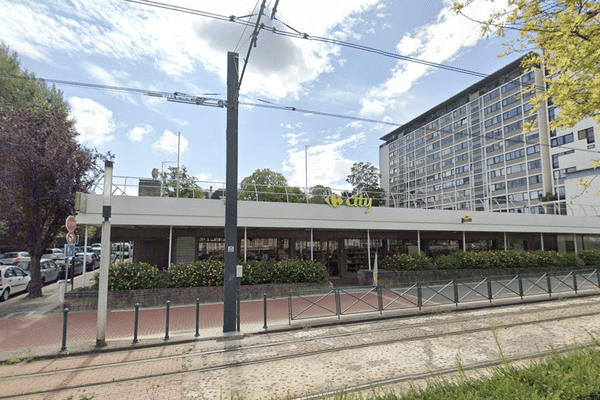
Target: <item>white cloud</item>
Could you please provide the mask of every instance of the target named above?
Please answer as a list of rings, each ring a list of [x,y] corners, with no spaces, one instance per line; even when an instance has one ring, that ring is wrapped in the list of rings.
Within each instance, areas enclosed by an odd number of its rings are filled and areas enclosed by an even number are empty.
[[[302,142],[306,142],[308,140],[306,139],[300,140],[301,137],[305,135],[305,133],[293,134],[294,133],[290,133],[282,135],[283,138],[287,138],[288,139],[287,143],[291,146],[296,146]]]
[[[152,146],[153,149],[162,152],[170,154],[178,154],[178,135],[168,130],[165,130],[159,140],[153,143]],[[180,141],[180,153],[184,153],[187,148],[189,143],[187,139],[181,134]]]
[[[76,139],[82,143],[87,143],[93,146],[100,146],[114,139],[112,135],[115,129],[115,124],[113,120],[113,113],[105,107],[91,99],[87,98],[72,97],[68,100],[71,107],[71,114],[76,120],[75,127],[79,135]]]
[[[202,173],[194,175],[196,176],[194,177],[205,186],[211,186],[205,184],[210,182],[212,179],[213,175],[209,173]]]
[[[251,30],[237,24],[116,0],[78,0],[64,1],[42,0],[22,0],[17,2],[0,2],[0,36],[14,49],[36,60],[54,59],[57,51],[71,55],[76,54],[89,59],[104,57],[124,63],[144,65],[186,83],[196,73],[198,65],[215,74],[225,83],[227,52],[233,49],[245,54]],[[321,75],[333,70],[333,60],[340,52],[336,46],[313,41],[305,41],[274,34],[268,30],[261,30],[257,45],[253,50],[242,86],[242,92],[278,99],[288,96],[297,97],[309,90],[307,86]],[[277,17],[299,30],[313,36],[328,36],[358,38],[359,33],[353,29],[355,21],[360,21],[360,14],[378,4],[382,0],[306,0],[301,2],[288,2],[279,6]],[[180,0],[179,5],[228,16],[250,14],[250,3],[246,0],[235,0],[224,2],[203,2]],[[264,22],[281,30],[289,30],[280,23],[264,18]],[[102,71],[89,71],[98,74],[101,79]]]
[[[444,0],[445,5],[439,14],[435,22],[421,27],[412,34],[403,36],[396,47],[400,54],[436,63],[444,63],[456,57],[464,49],[473,46],[481,39],[480,25],[454,13],[451,9],[452,0]],[[369,91],[361,102],[361,115],[368,116],[380,116],[387,111],[394,109],[398,106],[400,98],[409,91],[415,82],[431,71],[431,67],[411,62],[399,61],[396,65],[387,81]],[[477,20],[483,20],[492,13],[507,8],[507,0],[501,0],[494,2],[474,2],[465,9],[466,13]]]
[[[137,142],[141,142],[145,136],[154,132],[154,130],[150,125],[147,125],[143,126],[137,126],[129,130],[128,135],[129,139],[132,141]]]
[[[306,154],[304,148],[295,148],[288,151],[288,157],[283,166],[283,171],[291,174],[291,178],[288,180],[291,186],[305,187],[306,183],[306,174],[308,174],[308,185],[311,187],[317,185],[329,186],[333,189],[349,189],[350,185],[345,180],[350,172],[352,166],[356,161],[345,157],[344,154],[347,149],[356,147],[356,146],[365,142],[366,137],[364,133],[358,133],[344,139],[325,144],[308,147]]]

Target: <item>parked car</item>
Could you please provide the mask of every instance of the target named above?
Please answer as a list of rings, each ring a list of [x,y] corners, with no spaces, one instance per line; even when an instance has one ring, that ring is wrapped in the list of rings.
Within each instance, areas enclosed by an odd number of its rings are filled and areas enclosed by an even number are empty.
[[[92,252],[88,252],[87,254],[86,267],[86,271],[92,271],[100,267],[100,258],[97,254]],[[83,251],[82,253],[78,253],[77,252],[76,257],[82,259],[80,260],[84,260],[85,254]]]
[[[65,262],[66,256],[65,258],[64,250],[59,248],[50,248],[44,250],[44,255],[43,253],[42,258],[47,259],[52,259],[55,263],[59,265],[63,265]]]
[[[0,266],[0,301],[4,301],[8,299],[11,294],[13,294],[29,290],[31,277],[27,273],[18,267],[10,265],[11,266]]]
[[[0,264],[5,265],[12,265],[21,260],[22,258],[30,256],[28,252],[24,251],[20,251],[18,252],[8,252],[3,254],[1,259],[0,260]]]
[[[68,257],[65,264],[61,269],[59,275],[59,279],[70,279],[73,275],[72,271],[74,267],[74,276],[81,275],[83,272],[83,259],[78,257]],[[68,277],[67,274],[67,269],[68,271]]]
[[[61,267],[54,262],[53,260],[49,259],[40,259],[40,270],[41,276],[42,286],[48,283],[56,281],[59,279],[59,275],[61,271]],[[21,260],[15,265],[20,268],[31,276],[31,269],[30,271],[31,263],[30,258]]]

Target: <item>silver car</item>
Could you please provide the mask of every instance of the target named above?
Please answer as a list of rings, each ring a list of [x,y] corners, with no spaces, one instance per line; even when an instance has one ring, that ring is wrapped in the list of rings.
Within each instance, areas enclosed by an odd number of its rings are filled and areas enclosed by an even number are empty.
[[[49,259],[40,259],[40,270],[41,276],[42,286],[48,283],[53,282],[58,280],[61,271],[61,267],[54,262],[53,260]],[[30,259],[17,262],[16,266],[20,268],[27,273],[31,275],[30,266]]]
[[[28,258],[30,256],[28,252],[24,251],[21,251],[17,252],[10,252],[4,253],[0,259],[0,264],[7,265],[12,265],[24,258]]]
[[[31,278],[25,271],[15,266],[0,266],[0,301],[4,301],[8,299],[11,294],[28,291]]]

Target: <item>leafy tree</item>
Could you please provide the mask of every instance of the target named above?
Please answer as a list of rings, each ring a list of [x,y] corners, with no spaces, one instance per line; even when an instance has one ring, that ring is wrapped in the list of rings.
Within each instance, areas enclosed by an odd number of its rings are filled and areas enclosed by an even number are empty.
[[[507,10],[490,15],[487,20],[481,21],[483,34],[487,36],[494,34],[504,37],[507,30],[518,29],[518,37],[512,42],[507,44],[507,49],[502,55],[508,54],[513,52],[535,50],[537,54],[526,57],[522,65],[529,70],[541,65],[547,70],[546,83],[550,84],[546,90],[532,87],[536,95],[532,103],[536,109],[542,106],[546,100],[550,99],[561,109],[550,123],[550,129],[561,127],[570,127],[583,118],[592,117],[600,124],[600,26],[600,5],[599,1],[583,0],[509,0]],[[468,17],[468,9],[464,8],[475,0],[462,0],[454,3],[453,7],[455,11]]]
[[[379,185],[379,179],[380,177],[379,170],[374,166],[369,163],[358,162],[353,164],[351,170],[351,174],[347,177],[346,181],[352,185],[353,189],[350,195],[366,194],[369,198],[373,199],[373,206],[385,205],[385,191]]]
[[[178,171],[178,167],[168,167],[168,171],[162,172],[160,176],[162,183],[162,191],[163,196],[168,197],[193,198],[204,198],[205,196],[195,177],[189,175],[185,166],[182,166]],[[179,184],[179,191],[177,196],[177,188]]]
[[[4,42],[0,42],[0,111],[4,113],[8,111],[11,107],[18,105],[23,106],[34,104],[44,107],[52,106],[64,114],[68,114],[69,110],[68,104],[63,101],[61,92],[53,86],[49,87],[41,80],[36,80],[35,75],[21,68],[17,54],[9,49]]]
[[[251,175],[243,179],[240,184],[240,189],[238,192],[238,199],[243,200],[277,202],[301,203],[307,201],[303,191],[297,187],[290,187],[285,177],[281,174],[267,168],[257,170]]]
[[[41,280],[39,262],[45,248],[51,245],[60,231],[64,229],[64,222],[68,216],[74,213],[75,192],[86,192],[92,181],[86,174],[90,169],[95,159],[91,151],[82,147],[74,140],[73,122],[57,109],[37,106],[22,107],[17,106],[10,109],[10,113],[0,113],[0,130],[2,137],[0,144],[0,217],[7,225],[6,233],[24,246],[31,256],[31,266],[32,284],[29,297],[38,297],[42,295]]]
[[[331,188],[321,185],[317,185],[310,188],[309,193],[309,203],[314,204],[326,204],[325,198],[331,194]]]
[[[10,52],[3,43],[0,47],[0,134],[3,138],[0,142],[0,219],[4,228],[0,231],[3,241],[16,243],[30,253],[32,282],[29,297],[40,297],[42,293],[39,262],[45,248],[50,247],[64,227],[65,218],[74,213],[76,192],[86,192],[93,181],[93,174],[98,171],[95,163],[101,156],[79,144],[75,139],[74,121],[68,118],[69,105],[62,99],[62,93],[54,88],[48,88],[46,84],[20,68],[20,64],[16,54]]]

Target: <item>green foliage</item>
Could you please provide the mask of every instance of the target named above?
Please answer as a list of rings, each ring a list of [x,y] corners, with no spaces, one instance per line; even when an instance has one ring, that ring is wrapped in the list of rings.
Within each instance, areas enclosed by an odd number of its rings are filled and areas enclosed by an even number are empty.
[[[540,268],[549,269],[558,268],[567,269],[582,266],[583,262],[573,253],[561,253],[553,251],[472,251],[466,252],[458,251],[451,254],[439,257],[434,260],[438,269],[497,269],[520,268]]]
[[[310,188],[309,192],[310,196],[309,199],[309,203],[314,204],[326,204],[325,198],[331,194],[331,188],[321,185],[317,185]]]
[[[373,199],[373,206],[383,206],[385,203],[385,191],[379,185],[380,174],[378,169],[369,163],[358,162],[353,164],[351,170],[351,174],[347,177],[346,181],[352,185],[353,189],[350,195],[366,194],[369,198]],[[343,194],[342,197],[350,197]]]
[[[50,246],[63,228],[66,217],[75,213],[75,192],[86,192],[93,181],[92,174],[99,155],[76,142],[77,133],[74,128],[74,121],[68,117],[69,106],[62,98],[61,92],[48,86],[41,80],[36,80],[34,75],[22,70],[16,55],[2,43],[0,47],[0,130],[2,137],[0,144],[0,214],[2,242],[10,245],[14,244],[30,253],[32,282],[28,297],[41,297],[42,291],[39,261],[44,249]]]
[[[178,171],[178,167],[168,167],[168,171],[160,173],[160,178],[162,182],[162,186],[163,196],[168,197],[191,198],[204,198],[205,196],[201,187],[197,184],[197,180],[193,176],[188,175],[186,167],[182,166]],[[177,191],[178,183],[179,185],[179,191]]]
[[[109,269],[108,289],[112,291],[163,288],[201,287],[210,286],[222,286],[224,282],[224,262],[219,260],[210,259],[198,261],[187,265],[181,263],[172,265],[170,271],[161,271],[155,266],[144,263],[125,262],[113,264]],[[320,284],[328,281],[328,274],[325,264],[321,263],[302,260],[282,260],[280,261],[255,261],[244,263],[244,273],[242,279],[242,284],[246,285],[276,283],[313,283]],[[95,282],[92,289],[97,291],[98,285],[98,276],[97,273],[94,277]]]
[[[385,258],[382,263],[382,267],[387,270],[395,271],[399,271],[401,270],[406,271],[429,270],[433,268],[433,263],[431,259],[422,252],[413,255],[403,254],[394,254]]]
[[[537,54],[526,58],[522,65],[530,71],[542,64],[547,72],[545,82],[550,85],[544,91],[532,85],[530,89],[536,95],[532,102],[535,110],[544,106],[549,98],[561,111],[550,122],[550,129],[561,127],[571,127],[585,117],[592,117],[600,123],[600,65],[598,61],[600,50],[600,34],[598,18],[600,14],[600,5],[598,1],[585,0],[581,1],[569,0],[509,0],[507,9],[491,15],[488,19],[481,21],[482,31],[486,37],[493,33],[503,38],[507,29],[519,29],[518,38],[507,44],[506,54],[535,50]],[[470,10],[469,4],[476,0],[454,1],[454,10],[468,17],[476,14],[476,9]]]
[[[169,283],[164,278],[163,274],[156,266],[145,263],[131,262],[119,262],[110,265],[108,276],[108,291],[117,291],[141,289],[162,288],[169,287]],[[95,274],[92,289],[97,290],[98,286],[99,274]]]
[[[297,187],[290,187],[285,177],[280,173],[275,172],[268,169],[258,169],[251,175],[243,179],[240,184],[240,189],[238,192],[238,199],[241,200],[297,203],[306,202],[306,197],[303,191]]]
[[[593,266],[600,267],[600,250],[584,250],[580,252],[579,251],[579,256],[586,266]]]

